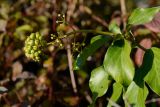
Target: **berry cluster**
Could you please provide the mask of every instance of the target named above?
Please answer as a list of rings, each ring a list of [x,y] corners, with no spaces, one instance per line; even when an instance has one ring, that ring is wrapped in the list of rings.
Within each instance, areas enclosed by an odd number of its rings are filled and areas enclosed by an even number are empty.
[[[32,59],[36,61],[40,61],[40,57],[43,55],[42,51],[43,51],[46,45],[46,41],[43,39],[42,35],[39,34],[41,33],[35,32],[37,33],[32,33],[27,39],[25,42],[25,47],[24,48],[25,54],[27,57]]]

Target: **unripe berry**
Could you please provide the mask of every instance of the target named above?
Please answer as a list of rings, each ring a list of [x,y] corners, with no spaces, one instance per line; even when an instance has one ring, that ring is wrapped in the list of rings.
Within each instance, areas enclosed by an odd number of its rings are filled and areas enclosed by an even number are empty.
[[[29,38],[34,40],[35,38],[35,34],[33,33],[29,36],[31,37]]]
[[[42,52],[46,45],[46,42],[41,35],[37,32],[38,33],[33,33],[29,36],[25,42],[25,48],[24,46],[25,55],[30,58],[36,61],[40,61],[40,56],[44,55],[42,53]]]

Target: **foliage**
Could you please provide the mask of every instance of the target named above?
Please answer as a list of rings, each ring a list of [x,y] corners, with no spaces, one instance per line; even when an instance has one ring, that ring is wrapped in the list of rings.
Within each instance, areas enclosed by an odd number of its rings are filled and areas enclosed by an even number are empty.
[[[102,67],[103,65],[104,67],[104,71],[97,68],[91,72],[91,75],[90,80],[92,84],[90,87],[93,95],[94,97],[96,92],[97,96],[98,97],[99,97],[105,94],[104,92],[102,95],[101,85],[106,84],[104,85],[109,85],[109,81],[104,81],[104,76],[103,74],[100,78],[99,75],[102,71],[107,73],[106,80],[108,77],[108,75],[112,77],[113,81],[114,79],[117,84],[119,84],[123,85],[123,96],[125,103],[126,106],[133,105],[131,106],[138,107],[144,107],[145,105],[145,101],[147,97],[148,93],[148,90],[145,84],[145,81],[155,93],[159,94],[159,90],[160,86],[158,80],[159,82],[159,75],[160,69],[158,65],[159,65],[160,61],[159,62],[160,49],[154,47],[148,50],[147,50],[136,44],[139,48],[142,48],[145,52],[143,63],[141,67],[136,69],[138,70],[135,73],[135,68],[131,58],[130,56],[131,52],[131,43],[135,43],[137,41],[134,39],[130,39],[132,40],[128,41],[128,37],[124,36],[128,34],[129,38],[134,35],[130,34],[131,30],[131,28],[130,29],[126,29],[128,30],[122,34],[116,35],[114,36],[119,36],[119,38],[113,38],[113,42],[109,47],[106,53]],[[149,22],[152,20],[156,13],[158,13],[160,9],[160,7],[155,7],[151,8],[147,8],[135,9],[132,13],[128,19],[127,27],[132,27],[134,25],[140,24],[144,24]],[[96,83],[98,79],[98,76],[100,81],[98,81],[99,85],[99,90],[97,89],[97,85]],[[109,30],[119,33],[121,32],[118,30],[112,30],[113,28]],[[88,57],[88,52],[86,53],[86,51],[82,51],[82,53],[87,55]],[[120,92],[115,95],[120,96]],[[83,56],[79,57],[78,58],[78,59],[83,58]],[[105,91],[105,93],[108,88],[108,86],[107,86]],[[94,75],[96,70],[96,76],[92,76]],[[117,29],[117,26],[115,26],[115,29]],[[77,61],[77,65],[78,67],[78,63]],[[117,97],[115,100],[116,101]]]

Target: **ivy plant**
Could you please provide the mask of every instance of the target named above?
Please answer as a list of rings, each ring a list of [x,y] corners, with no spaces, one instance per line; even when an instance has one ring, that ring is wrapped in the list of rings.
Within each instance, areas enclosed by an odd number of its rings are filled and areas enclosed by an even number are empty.
[[[38,50],[43,50],[45,46],[58,44],[58,46],[65,47],[66,43],[66,38],[71,37],[76,33],[80,33],[83,32],[87,33],[89,32],[93,33],[97,35],[92,38],[90,44],[83,49],[79,54],[75,60],[74,65],[74,70],[82,69],[85,64],[87,58],[96,52],[97,49],[107,44],[108,48],[104,57],[104,60],[102,65],[92,70],[89,82],[89,86],[93,95],[93,102],[90,106],[94,107],[97,98],[102,96],[107,93],[109,87],[113,87],[113,92],[111,96],[108,100],[107,107],[111,107],[115,102],[116,104],[118,100],[121,96],[123,98],[125,106],[141,107],[145,107],[145,101],[149,92],[148,89],[149,88],[158,95],[160,95],[160,78],[159,80],[160,74],[160,49],[156,47],[153,47],[149,49],[145,49],[144,47],[139,44],[132,33],[132,27],[150,22],[154,17],[160,10],[160,7],[154,7],[150,8],[138,8],[133,11],[129,17],[126,24],[126,30],[121,31],[120,27],[113,21],[109,26],[109,32],[104,31],[90,30],[79,30],[67,33],[64,31],[66,23],[64,20],[60,21],[63,25],[58,28],[58,34],[59,36],[55,38],[55,35],[50,35],[53,40],[51,43],[47,43],[47,42],[43,40],[39,33],[34,34],[32,33],[30,37],[26,40],[24,49],[28,57],[33,59],[36,61],[40,61],[40,57],[42,52]],[[143,58],[143,62],[140,67],[136,68],[131,57],[131,53],[134,48],[140,48],[146,52]],[[114,84],[111,86],[111,81]],[[147,88],[146,84],[149,86]]]
[[[90,106],[94,106],[95,102],[97,98],[103,96],[106,92],[107,94],[108,87],[110,87],[110,85],[108,81],[112,81],[108,78],[110,76],[115,83],[113,85],[113,92],[111,98],[109,99],[107,107],[111,107],[112,105],[113,104],[117,102],[120,96],[122,96],[124,100],[125,106],[127,106],[131,105],[135,107],[145,107],[145,101],[147,97],[148,93],[148,88],[146,87],[146,83],[156,94],[160,95],[160,84],[159,80],[160,72],[160,65],[159,67],[160,61],[160,49],[156,47],[152,47],[151,49],[146,49],[136,42],[135,38],[132,36],[134,36],[131,31],[132,27],[136,25],[143,24],[150,22],[154,17],[160,10],[160,7],[154,7],[150,8],[138,8],[133,11],[129,17],[127,22],[126,29],[128,29],[124,32],[120,31],[120,29],[114,22],[109,25],[109,30],[114,34],[112,35],[105,35],[105,36],[101,43],[102,44],[110,44],[104,58],[103,64],[99,67],[94,69],[91,73],[89,84],[91,90],[93,94],[93,104]],[[102,45],[99,45],[98,40],[100,40],[104,35],[98,35],[100,36],[96,36],[97,39],[91,38],[95,40],[81,52],[77,58],[75,62],[76,62],[76,68],[81,66],[86,63],[85,62],[84,60],[89,56],[93,54],[92,52]],[[143,49],[145,52],[144,58],[143,59],[143,63],[140,67],[136,69],[130,56],[133,48],[136,48],[134,47]],[[103,43],[103,40],[107,41]],[[135,47],[131,46],[134,45]]]

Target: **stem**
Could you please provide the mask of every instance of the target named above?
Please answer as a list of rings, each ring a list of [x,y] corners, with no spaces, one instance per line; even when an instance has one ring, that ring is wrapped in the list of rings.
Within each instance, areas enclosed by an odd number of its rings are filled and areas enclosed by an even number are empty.
[[[72,60],[71,47],[69,43],[67,43],[67,47],[66,45],[67,51],[68,62],[70,74],[72,86],[74,93],[77,93],[77,88],[74,75],[73,70]]]
[[[138,43],[137,42],[131,30],[129,32],[131,35],[133,39],[133,41],[135,44],[137,46],[143,50],[144,51],[148,50],[142,46]]]
[[[125,0],[120,0],[121,10],[122,14],[121,18],[122,17],[124,29],[125,31],[126,25],[126,12],[127,14],[126,9]]]
[[[97,30],[78,30],[65,34],[69,36],[70,35],[77,33],[93,33],[105,35],[109,36],[113,36],[114,34],[110,32],[106,32]]]
[[[144,51],[147,51],[147,49],[140,45],[141,44],[136,43],[137,46]]]
[[[92,102],[93,102],[91,97],[86,90],[84,93],[86,100],[90,103],[88,104],[92,104]]]
[[[120,0],[121,9],[122,15],[123,16],[127,15],[126,14],[126,11],[125,0]]]

